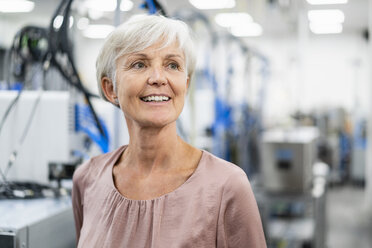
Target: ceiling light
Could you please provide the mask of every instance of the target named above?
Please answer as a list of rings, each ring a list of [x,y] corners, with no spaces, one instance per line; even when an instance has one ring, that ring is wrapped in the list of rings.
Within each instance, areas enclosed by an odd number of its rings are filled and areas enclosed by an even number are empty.
[[[251,16],[249,14],[245,13],[221,13],[216,15],[215,20],[217,24],[223,27],[229,27],[241,25],[253,22],[253,20]]]
[[[343,23],[345,19],[344,13],[340,10],[336,9],[330,9],[328,10],[312,10],[308,11],[308,18],[311,23],[328,24]]]
[[[236,26],[231,27],[230,32],[231,30],[232,35],[236,36],[237,37],[256,37],[262,35],[263,31],[262,27],[257,23],[251,22],[252,23],[243,24]]]
[[[308,3],[312,5],[319,5],[336,4],[345,4],[349,1],[347,0],[307,0]]]
[[[29,12],[31,12],[34,8],[34,2],[25,0],[0,0],[0,12],[9,13]]]
[[[53,26],[55,29],[59,29],[62,25],[64,17],[62,15],[58,15],[58,17],[57,15],[53,22]],[[73,25],[74,20],[72,16],[70,16],[69,19],[69,27],[70,29]]]
[[[93,10],[99,11],[110,12],[115,11],[117,4],[117,0],[105,0],[107,1],[99,0],[89,0],[85,2],[85,5],[88,9]],[[123,0],[121,1],[120,10],[123,11],[128,11],[132,9],[133,7],[133,2],[130,0]]]
[[[85,17],[83,17],[79,19],[77,23],[77,27],[79,30],[83,30],[87,28],[89,24],[89,19]]]
[[[83,31],[83,35],[88,38],[97,39],[102,39],[107,37],[109,33],[110,33],[114,30],[114,26],[110,25],[90,25],[84,30]]]
[[[88,9],[88,17],[93,20],[97,20],[103,17],[104,16],[104,12],[102,11],[97,10],[93,9]]]
[[[89,0],[85,2],[85,6],[89,9],[92,10],[103,11],[107,11],[107,12],[111,11],[115,11],[116,7],[116,0],[108,0],[104,1],[100,0]]]
[[[334,34],[341,33],[343,29],[343,28],[342,24],[324,24],[310,23],[309,26],[311,31],[316,34]]]
[[[195,7],[199,9],[215,9],[234,8],[235,6],[235,0],[189,0],[190,3]]]
[[[122,0],[120,6],[120,10],[123,11],[129,11],[133,8],[133,4],[134,5],[132,1],[128,0]]]

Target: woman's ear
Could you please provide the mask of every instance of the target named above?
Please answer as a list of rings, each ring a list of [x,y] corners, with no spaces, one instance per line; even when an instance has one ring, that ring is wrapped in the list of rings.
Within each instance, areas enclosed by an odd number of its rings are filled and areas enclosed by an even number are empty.
[[[188,75],[187,79],[187,83],[186,81],[187,86],[187,90],[189,88],[190,84],[190,77]]]
[[[101,87],[105,97],[106,97],[106,99],[115,105],[119,105],[117,97],[114,87],[113,80],[107,77],[103,77],[101,80]]]

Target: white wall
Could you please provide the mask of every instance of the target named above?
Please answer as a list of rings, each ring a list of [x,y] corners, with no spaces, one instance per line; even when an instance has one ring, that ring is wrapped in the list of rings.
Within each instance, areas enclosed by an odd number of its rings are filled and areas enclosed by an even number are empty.
[[[29,14],[24,14],[21,19],[17,16],[10,14],[6,14],[0,13],[0,47],[10,48],[11,44],[16,33],[23,27],[27,25],[31,25],[43,27],[48,27],[51,17],[47,13],[41,16],[36,14],[36,16]]]
[[[81,32],[77,31],[76,33],[74,46],[75,52],[75,57],[76,65],[78,69],[81,79],[86,86],[93,92],[98,94],[98,90],[97,85],[95,64],[100,49],[103,44],[103,39],[89,39],[82,36]]]
[[[296,37],[269,38],[249,39],[248,43],[264,53],[270,59],[270,78],[266,93],[265,119],[268,125],[288,122],[287,116],[297,110],[307,112],[318,109],[331,108],[339,106],[353,112],[357,106],[357,111],[366,116],[369,104],[368,64],[367,43],[360,35],[343,35],[333,35],[317,36],[311,35],[307,43],[301,46],[304,50],[298,52],[299,45]]]

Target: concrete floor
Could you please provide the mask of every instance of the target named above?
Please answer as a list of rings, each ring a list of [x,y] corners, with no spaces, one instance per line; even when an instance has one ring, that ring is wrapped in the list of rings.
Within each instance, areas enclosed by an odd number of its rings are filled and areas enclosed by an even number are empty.
[[[364,190],[362,187],[350,186],[338,186],[329,189],[327,202],[328,228],[327,248],[372,248],[372,218],[366,214],[364,203]]]

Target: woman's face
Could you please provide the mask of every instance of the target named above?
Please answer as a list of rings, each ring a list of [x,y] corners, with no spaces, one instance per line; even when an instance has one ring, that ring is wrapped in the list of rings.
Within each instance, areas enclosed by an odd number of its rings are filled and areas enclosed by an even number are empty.
[[[159,43],[138,52],[122,56],[117,60],[116,67],[117,94],[120,106],[125,115],[127,121],[136,123],[141,126],[156,127],[162,127],[176,121],[182,110],[184,105],[185,96],[187,91],[189,80],[187,76],[185,58],[183,51],[179,48],[176,42],[167,47],[160,49],[161,44]]]

